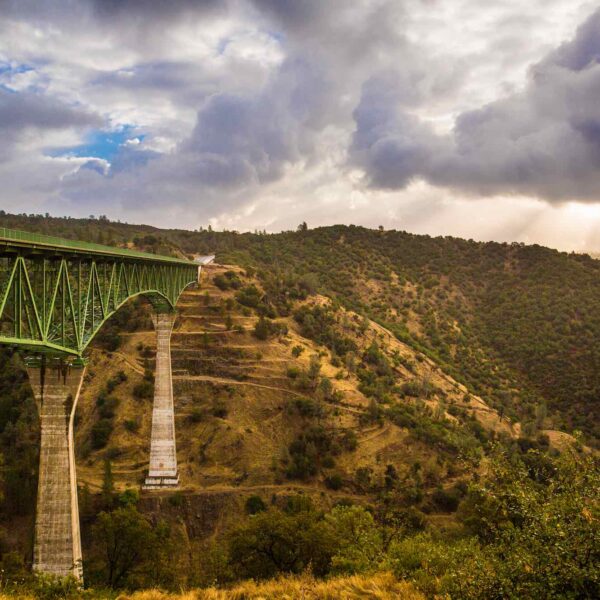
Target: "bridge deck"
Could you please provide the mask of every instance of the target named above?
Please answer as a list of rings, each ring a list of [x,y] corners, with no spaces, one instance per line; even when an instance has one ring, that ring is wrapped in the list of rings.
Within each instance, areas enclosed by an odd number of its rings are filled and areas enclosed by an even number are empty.
[[[101,256],[101,255],[126,258],[156,262],[184,264],[189,266],[195,264],[187,260],[161,255],[81,241],[65,239],[36,233],[0,228],[0,253],[15,248],[29,248],[44,251],[70,253]]]

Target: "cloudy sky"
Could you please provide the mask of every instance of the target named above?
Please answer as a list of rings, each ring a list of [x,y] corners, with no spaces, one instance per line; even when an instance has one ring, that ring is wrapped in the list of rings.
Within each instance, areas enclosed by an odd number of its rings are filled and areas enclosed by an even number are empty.
[[[600,2],[583,0],[265,0],[0,0],[0,208],[8,211],[80,216],[105,214],[110,218],[172,227],[283,230],[305,220],[312,226],[343,222],[486,240],[537,242],[563,249],[600,251]]]

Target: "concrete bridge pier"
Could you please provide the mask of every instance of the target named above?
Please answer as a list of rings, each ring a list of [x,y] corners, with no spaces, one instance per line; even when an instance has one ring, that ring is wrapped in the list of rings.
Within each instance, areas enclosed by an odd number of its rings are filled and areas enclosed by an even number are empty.
[[[176,316],[175,312],[160,313],[153,314],[153,322],[156,330],[157,340],[154,399],[153,406],[149,471],[145,481],[144,489],[152,489],[177,486],[179,482],[176,451],[172,379],[171,364],[170,339],[173,326]]]
[[[39,410],[41,426],[41,435],[33,568],[38,571],[64,577],[70,575],[82,580],[82,558],[73,435],[74,414],[85,371],[83,363],[70,365],[61,361],[51,362],[41,359],[38,365],[28,366],[29,379]]]

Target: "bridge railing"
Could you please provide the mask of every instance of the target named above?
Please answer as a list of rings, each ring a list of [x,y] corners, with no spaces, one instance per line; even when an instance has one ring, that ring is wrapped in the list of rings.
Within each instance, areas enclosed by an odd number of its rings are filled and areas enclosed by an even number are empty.
[[[145,252],[109,246],[76,240],[72,240],[50,236],[44,234],[34,233],[0,227],[0,241],[17,242],[34,245],[38,245],[61,249],[68,249],[85,252],[107,254],[165,262],[172,262],[182,264],[193,264],[188,260]]]

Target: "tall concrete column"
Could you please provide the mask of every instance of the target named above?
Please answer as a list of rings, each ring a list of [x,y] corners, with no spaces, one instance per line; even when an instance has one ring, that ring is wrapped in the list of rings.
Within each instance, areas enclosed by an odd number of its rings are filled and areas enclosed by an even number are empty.
[[[82,558],[73,434],[74,414],[85,371],[84,365],[69,365],[62,363],[43,364],[28,367],[29,380],[40,412],[41,436],[33,566],[34,570],[61,576],[72,575],[82,580]]]
[[[173,486],[177,486],[179,482],[177,464],[171,364],[170,337],[176,313],[157,313],[152,315],[157,337],[155,385],[153,408],[149,471],[145,481],[145,488],[157,488]]]

